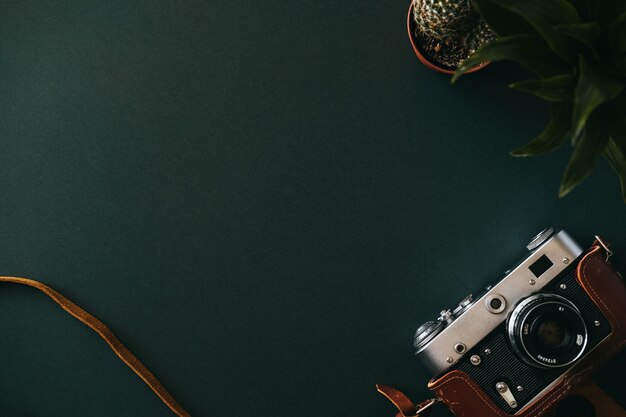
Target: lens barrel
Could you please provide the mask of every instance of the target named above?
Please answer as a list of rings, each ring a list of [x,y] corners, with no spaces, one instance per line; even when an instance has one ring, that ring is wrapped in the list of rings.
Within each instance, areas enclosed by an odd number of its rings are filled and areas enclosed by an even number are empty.
[[[510,314],[506,324],[508,337],[514,351],[522,360],[532,366],[542,368],[557,368],[570,365],[583,355],[588,339],[587,327],[579,311],[575,305],[565,298],[554,294],[536,294],[521,301]]]

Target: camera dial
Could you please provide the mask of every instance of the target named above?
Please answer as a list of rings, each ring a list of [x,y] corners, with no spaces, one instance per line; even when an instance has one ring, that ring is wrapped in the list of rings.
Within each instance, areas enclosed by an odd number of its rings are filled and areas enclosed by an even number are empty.
[[[513,349],[520,358],[531,366],[542,368],[558,368],[570,365],[580,358],[583,354],[587,344],[588,334],[586,325],[577,307],[564,297],[553,294],[536,294],[525,299],[518,304],[507,321],[507,333]]]
[[[530,242],[526,247],[529,251],[533,251],[547,241],[554,233],[554,232],[553,228],[548,228],[543,230],[533,238]]]
[[[435,321],[429,321],[420,326],[416,331],[414,338],[414,347],[417,349],[416,354],[426,345],[438,334],[442,331],[444,327],[444,323],[439,320]]]

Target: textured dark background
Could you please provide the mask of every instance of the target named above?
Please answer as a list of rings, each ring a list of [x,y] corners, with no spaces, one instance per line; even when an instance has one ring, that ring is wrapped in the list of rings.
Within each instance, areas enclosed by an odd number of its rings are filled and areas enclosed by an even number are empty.
[[[392,407],[373,390],[375,382],[399,386],[417,399],[426,396],[427,375],[413,357],[412,334],[417,325],[499,276],[520,254],[528,238],[546,225],[562,225],[586,245],[598,232],[616,244],[616,263],[626,265],[626,207],[619,197],[618,182],[604,162],[592,178],[563,201],[555,197],[568,150],[537,159],[512,159],[506,153],[539,132],[547,120],[545,104],[504,87],[519,74],[512,66],[494,65],[451,86],[446,77],[423,68],[413,54],[405,34],[406,1],[169,1],[5,0],[0,3],[0,272],[40,279],[74,299],[104,321],[147,364],[193,416],[392,416]],[[6,284],[0,292],[0,413],[4,416],[170,416],[169,412],[96,335],[35,291]]]

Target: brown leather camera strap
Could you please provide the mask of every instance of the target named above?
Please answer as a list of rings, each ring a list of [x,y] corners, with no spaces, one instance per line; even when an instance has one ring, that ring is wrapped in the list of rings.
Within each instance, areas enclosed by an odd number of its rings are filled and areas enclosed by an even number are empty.
[[[593,406],[596,417],[626,417],[626,411],[612,398],[591,381],[587,381],[569,395],[574,396],[580,396],[587,400]],[[432,406],[440,401],[436,399],[428,400],[416,405],[403,393],[395,388],[383,385],[376,385],[377,390],[392,402],[399,411],[395,417],[428,417],[432,410]],[[553,409],[546,417],[568,417],[569,414],[562,414]]]
[[[595,412],[595,416],[600,417],[626,417],[626,411],[611,397],[597,385],[590,381],[587,381],[575,390],[570,396],[578,396],[588,400]],[[557,411],[555,417],[563,417]],[[571,409],[566,411],[570,411],[571,415]],[[567,414],[562,414],[566,416]]]
[[[432,406],[441,401],[438,399],[430,399],[416,405],[402,392],[392,387],[384,385],[378,384],[376,386],[377,390],[393,403],[399,411],[396,417],[425,417],[429,416],[432,410]]]
[[[33,287],[44,293],[71,315],[92,329],[106,342],[119,358],[139,376],[175,414],[180,417],[190,417],[190,415],[182,408],[148,368],[139,361],[137,357],[124,346],[106,325],[96,318],[53,289],[37,281],[29,279],[9,276],[0,276],[0,282],[14,283]]]

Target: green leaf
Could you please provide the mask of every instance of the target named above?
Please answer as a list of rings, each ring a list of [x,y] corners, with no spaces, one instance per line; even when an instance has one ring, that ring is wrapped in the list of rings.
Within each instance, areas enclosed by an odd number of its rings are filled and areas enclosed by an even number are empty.
[[[626,12],[626,2],[619,0],[595,0],[598,4],[596,8],[598,14],[597,18],[602,24],[607,25],[612,23]]]
[[[546,41],[553,51],[571,64],[575,64],[576,52],[572,46],[567,36],[557,31],[554,27],[558,25],[566,25],[580,23],[580,17],[572,4],[566,0],[489,0],[505,9],[515,13],[524,19],[537,30]]]
[[[562,60],[551,52],[544,41],[538,35],[526,34],[519,34],[499,38],[490,42],[476,51],[460,65],[452,78],[453,83],[466,71],[478,64],[489,61],[510,60],[517,62],[535,73],[542,78],[570,72],[571,68]]]
[[[582,132],[576,144],[569,162],[565,170],[559,192],[559,197],[565,196],[592,173],[595,168],[596,162],[598,158],[603,152],[607,144],[609,138],[608,133],[608,127],[606,121],[606,113],[598,109],[589,119]]]
[[[521,157],[538,155],[550,152],[560,147],[567,139],[571,124],[571,104],[557,103],[550,104],[551,114],[551,119],[545,130],[527,144],[511,152],[511,156]]]
[[[573,140],[575,142],[585,126],[590,115],[602,104],[617,97],[624,90],[624,85],[614,80],[593,67],[581,56],[580,59],[579,75],[575,93],[573,112],[574,133]]]
[[[591,21],[595,20],[596,12],[598,5],[604,1],[602,0],[569,0],[574,6],[580,15],[583,20],[587,21]]]
[[[624,202],[626,203],[626,149],[619,146],[611,137],[606,147],[603,154],[608,161],[610,165],[619,177]]]
[[[614,61],[618,61],[626,52],[626,11],[616,19],[612,24],[608,26],[607,31],[607,37],[611,45],[611,49]]]
[[[565,25],[559,25],[554,28],[557,32],[561,33],[585,45],[595,52],[595,45],[602,33],[602,29],[597,22],[592,22],[590,23],[580,23]]]
[[[517,82],[509,85],[509,87],[532,94],[545,100],[554,102],[571,101],[573,100],[576,83],[576,77],[571,74],[565,74],[548,78],[528,80]]]
[[[475,8],[493,31],[499,36],[505,36],[522,33],[533,33],[536,31],[526,21],[516,14],[502,8],[489,0],[472,0]]]

